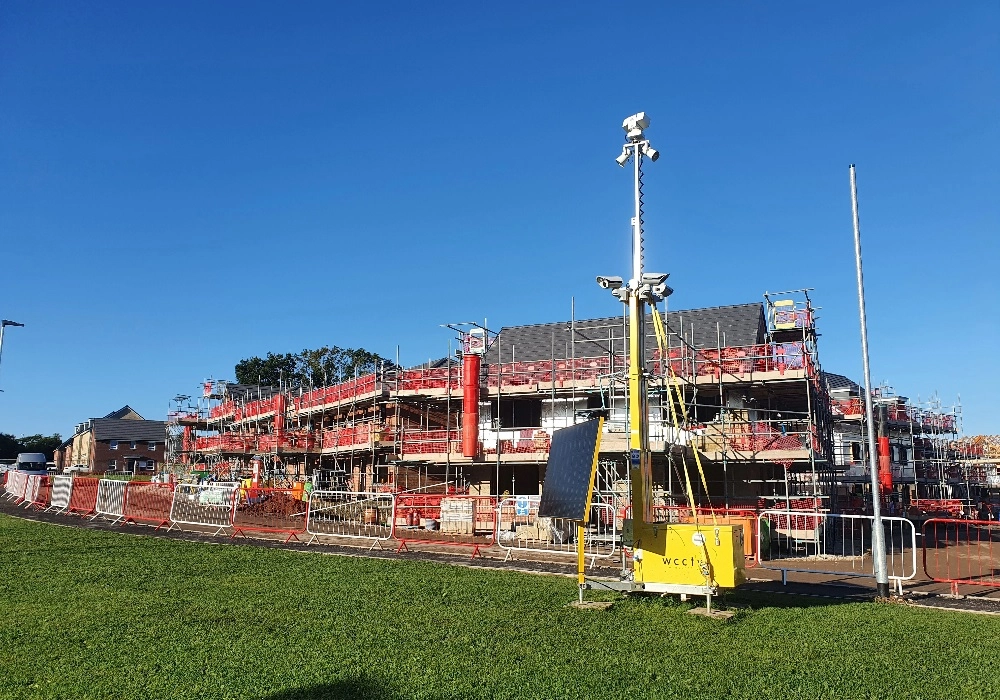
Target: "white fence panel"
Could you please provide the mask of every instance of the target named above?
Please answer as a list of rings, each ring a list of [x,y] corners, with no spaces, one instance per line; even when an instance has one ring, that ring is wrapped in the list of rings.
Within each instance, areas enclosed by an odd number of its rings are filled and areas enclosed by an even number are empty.
[[[393,536],[394,495],[366,492],[332,491],[317,490],[312,492],[309,499],[306,530],[311,536],[308,545],[321,536],[346,538],[370,541],[370,550]]]
[[[233,485],[199,484],[178,484],[175,489],[170,513],[171,527],[182,524],[217,528],[216,534],[232,526],[235,506],[235,495],[238,487]]]
[[[20,501],[24,498],[25,487],[27,483],[27,474],[20,471],[15,470],[7,472],[5,488],[5,497],[10,500]]]
[[[515,496],[504,499],[498,504],[497,525],[497,544],[506,551],[505,561],[512,558],[517,552],[576,555],[577,551],[576,539],[578,523],[558,518],[541,518],[537,515],[541,496]],[[584,555],[591,559],[591,566],[597,558],[614,558],[620,542],[620,534],[617,530],[614,506],[603,503],[594,503],[591,507],[589,522],[584,526]]]
[[[52,488],[48,510],[54,510],[58,512],[64,512],[69,506],[72,491],[73,479],[69,476],[54,476],[52,479]]]
[[[31,506],[34,502],[38,500],[39,495],[43,482],[44,477],[40,475],[27,475],[25,487],[23,493],[23,500],[21,501],[24,507]]]
[[[95,514],[91,519],[102,517],[113,518],[112,523],[118,523],[124,516],[125,497],[128,485],[128,481],[107,479],[100,479],[98,487],[95,509]]]
[[[761,512],[758,517],[757,546],[761,567],[782,571],[782,581],[787,583],[787,572],[811,573],[868,578],[874,578],[874,561],[872,555],[873,516],[776,509]],[[913,579],[917,571],[917,548],[915,527],[911,521],[900,517],[882,517],[886,550],[887,575],[902,590],[902,581]]]

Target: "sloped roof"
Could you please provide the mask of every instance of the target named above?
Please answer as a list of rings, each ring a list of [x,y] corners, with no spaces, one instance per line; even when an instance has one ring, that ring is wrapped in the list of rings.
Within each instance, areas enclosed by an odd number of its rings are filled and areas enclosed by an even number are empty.
[[[164,421],[101,418],[91,420],[94,439],[99,440],[146,441],[165,442],[166,425]]]
[[[128,405],[126,405],[104,416],[105,419],[124,419],[126,415],[132,413],[139,418],[132,418],[127,420],[144,420],[140,414]]]
[[[861,395],[861,386],[844,375],[823,371],[822,375],[830,391],[848,391]]]
[[[622,316],[574,321],[575,330],[571,333],[571,323],[567,321],[552,323],[503,328],[484,356],[488,363],[521,361],[528,362],[575,357],[595,357],[607,355],[613,345],[616,352],[622,353],[628,325]],[[697,347],[728,347],[752,345],[763,342],[766,334],[766,325],[762,303],[746,304],[669,312],[665,318],[671,346],[679,346],[681,334]],[[647,317],[646,330],[647,357],[656,347],[651,318]]]

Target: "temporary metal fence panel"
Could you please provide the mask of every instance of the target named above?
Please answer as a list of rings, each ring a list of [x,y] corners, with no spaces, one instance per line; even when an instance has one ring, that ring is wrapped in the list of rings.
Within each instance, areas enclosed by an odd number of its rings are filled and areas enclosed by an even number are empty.
[[[237,489],[233,514],[233,537],[240,535],[246,536],[248,532],[253,532],[287,534],[285,542],[298,538],[297,535],[305,532],[308,503],[304,491],[300,488],[267,488],[246,487]]]
[[[518,552],[531,552],[547,554],[577,555],[577,529],[580,523],[559,518],[539,518],[538,513],[540,495],[506,497],[499,504],[497,510],[497,544],[506,551],[505,561],[511,559]],[[591,559],[591,567],[597,558],[613,558],[620,544],[614,506],[606,503],[592,503],[589,522],[584,526],[584,555]]]
[[[758,515],[757,544],[761,567],[781,571],[783,582],[787,583],[787,573],[792,572],[874,578],[874,564],[871,551],[872,541],[873,516],[863,515],[836,514],[814,511],[775,510],[764,510]],[[886,562],[889,579],[896,582],[901,591],[902,581],[914,579],[917,569],[917,552],[915,527],[911,521],[900,517],[881,517],[886,547]]]
[[[33,505],[38,496],[42,482],[43,477],[40,475],[26,475],[25,483],[21,497],[17,502],[25,507]]]
[[[210,484],[178,484],[175,488],[169,516],[171,527],[185,525],[216,528],[216,535],[233,525],[233,512],[237,486]]]
[[[985,520],[964,520],[945,518],[935,518],[925,521],[922,532],[923,536],[922,556],[924,572],[932,581],[949,583],[953,593],[958,594],[958,584],[1000,588],[1000,522]]]
[[[100,479],[91,477],[73,477],[73,482],[67,514],[77,513],[83,516],[92,515],[95,511]]]
[[[5,497],[18,503],[24,499],[28,475],[24,472],[14,470],[8,472],[5,487]]]
[[[170,515],[173,501],[174,485],[169,483],[137,482],[129,482],[125,496],[124,523],[142,523],[155,525],[155,529],[170,525]]]
[[[124,518],[125,497],[129,482],[114,479],[100,479],[97,494],[94,514],[92,519],[102,516],[113,519],[112,524],[119,522]]]
[[[48,510],[53,510],[57,512],[66,512],[70,506],[71,497],[73,485],[73,478],[69,476],[54,476],[52,479],[52,486]]]
[[[306,531],[311,535],[308,544],[323,536],[362,540],[370,543],[370,550],[393,536],[394,495],[390,494],[324,490],[316,490],[311,493],[309,499]]]
[[[27,507],[44,510],[48,507],[48,503],[51,491],[51,483],[50,478],[46,475],[31,475],[28,480],[28,484],[26,488],[24,502]]]
[[[395,495],[393,514],[393,537],[400,543],[396,552],[407,550],[409,544],[429,544],[447,546],[472,547],[472,558],[481,554],[480,548],[494,545],[496,532],[496,500],[488,496],[421,494],[403,494]]]

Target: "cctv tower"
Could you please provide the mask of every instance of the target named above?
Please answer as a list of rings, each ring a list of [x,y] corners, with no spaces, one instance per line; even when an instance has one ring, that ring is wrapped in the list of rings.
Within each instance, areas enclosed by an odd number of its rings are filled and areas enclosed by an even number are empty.
[[[665,284],[668,274],[644,272],[642,165],[645,158],[655,162],[660,154],[650,144],[644,133],[650,121],[643,111],[624,120],[622,126],[626,134],[626,142],[616,161],[623,169],[631,160],[633,164],[634,184],[634,215],[631,220],[632,234],[632,274],[626,284],[621,277],[597,277],[599,285],[612,291],[613,295],[629,307],[629,431],[631,494],[633,521],[633,537],[638,540],[640,523],[652,521],[652,472],[649,448],[649,426],[647,384],[645,374],[645,322],[647,305],[654,305],[672,292]]]

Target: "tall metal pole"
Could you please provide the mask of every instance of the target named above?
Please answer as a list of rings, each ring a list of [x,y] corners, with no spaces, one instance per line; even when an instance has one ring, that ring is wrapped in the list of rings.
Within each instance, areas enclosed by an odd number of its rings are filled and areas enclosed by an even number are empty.
[[[874,428],[871,384],[862,262],[859,216],[855,166],[853,163],[849,168],[852,203],[855,250],[857,276],[862,354],[866,396],[865,405],[867,428],[869,465],[872,491],[873,517],[872,532],[874,566],[878,597],[886,599],[889,595],[889,588],[886,564],[886,552],[881,512],[879,475],[878,477],[876,444]]]

